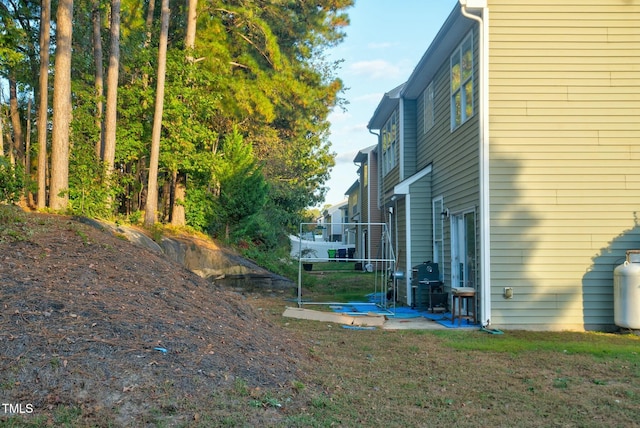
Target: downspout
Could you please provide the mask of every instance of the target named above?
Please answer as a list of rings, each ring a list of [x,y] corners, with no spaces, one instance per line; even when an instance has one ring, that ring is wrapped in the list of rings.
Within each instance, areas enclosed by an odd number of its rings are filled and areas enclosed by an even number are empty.
[[[378,176],[378,198],[377,203],[379,208],[384,208],[385,204],[382,193],[383,185],[383,179],[381,172],[381,166],[380,162],[381,156],[381,151],[379,149],[377,159],[376,172]],[[376,146],[380,149],[380,134],[373,132],[369,127],[368,129],[369,133],[376,136]]]
[[[397,122],[398,130],[398,152],[399,182],[402,182],[405,178],[405,170],[404,151],[405,143],[404,120],[404,97],[400,96],[399,101],[398,124]]]
[[[372,212],[371,207],[373,202],[372,199],[371,173],[371,150],[367,154],[367,172],[366,176],[367,180],[367,189],[368,193],[367,198],[367,216],[369,225],[368,228],[372,236],[372,225],[371,227],[372,219]],[[371,237],[370,235],[368,242],[368,253],[371,257],[372,251]]]
[[[405,269],[406,274],[404,278],[405,284],[405,292],[407,296],[407,301],[410,307],[414,303],[412,300],[411,285],[409,272],[411,272],[410,266],[411,258],[411,227],[410,204],[410,194],[408,191],[404,199],[405,211],[405,233],[406,241],[405,248],[406,252],[405,257],[406,264]],[[405,161],[404,157],[405,139],[405,129],[404,125],[405,115],[404,96],[399,96],[398,128],[398,153],[399,183],[405,180]],[[398,252],[396,252],[396,263],[399,257]]]
[[[483,327],[490,325],[491,311],[491,291],[490,220],[489,144],[489,51],[489,11],[487,5],[487,0],[459,0],[461,7],[461,13],[465,17],[479,23],[479,57],[480,61],[479,70],[479,96],[480,100],[479,109],[479,174],[480,214],[480,249],[481,283],[480,320]],[[469,10],[478,11],[479,15],[470,12]]]
[[[368,200],[368,216],[367,216],[369,224],[371,223],[371,198],[372,190],[370,185],[371,169],[371,152],[367,153],[368,165],[368,170],[367,179],[369,180],[368,187],[368,193],[369,191]],[[378,199],[375,204],[380,208],[380,195],[382,187],[382,178],[380,175],[377,177],[378,185]],[[380,134],[373,132],[369,127],[368,129],[369,133],[377,137],[376,142],[376,147],[380,147]],[[371,258],[371,236],[369,236],[368,243],[368,253]],[[376,166],[376,174],[380,174],[380,167],[379,162]],[[369,225],[368,230],[372,229]],[[378,155],[378,160],[380,157]]]

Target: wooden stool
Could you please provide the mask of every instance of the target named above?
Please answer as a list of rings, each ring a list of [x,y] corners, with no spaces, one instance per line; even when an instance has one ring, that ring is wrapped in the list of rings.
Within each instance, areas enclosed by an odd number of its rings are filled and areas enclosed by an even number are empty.
[[[457,288],[452,288],[452,306],[451,310],[452,314],[452,323],[455,323],[456,317],[459,323],[460,325],[463,318],[469,321],[473,320],[473,324],[477,324],[475,302],[475,297],[476,293],[474,288],[470,287],[461,287]],[[463,300],[466,307],[466,313],[462,314]],[[472,310],[472,314],[469,313],[470,305]],[[457,303],[457,313],[456,310],[456,301]]]

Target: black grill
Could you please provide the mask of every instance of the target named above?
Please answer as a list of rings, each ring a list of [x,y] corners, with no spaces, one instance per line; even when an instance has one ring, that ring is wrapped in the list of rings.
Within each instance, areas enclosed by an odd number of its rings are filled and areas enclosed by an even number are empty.
[[[425,308],[431,312],[438,310],[446,311],[448,293],[444,293],[444,284],[440,279],[438,264],[428,261],[412,267],[412,290],[414,294],[412,301],[412,307]]]

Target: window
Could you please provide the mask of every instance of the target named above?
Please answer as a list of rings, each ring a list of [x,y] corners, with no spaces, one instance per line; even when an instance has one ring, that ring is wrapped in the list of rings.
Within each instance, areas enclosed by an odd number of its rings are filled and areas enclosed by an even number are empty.
[[[362,185],[364,188],[368,187],[369,183],[368,172],[368,164],[364,164],[363,166],[362,177]]]
[[[451,129],[453,130],[462,124],[473,115],[474,110],[473,105],[473,41],[471,32],[463,41],[460,46],[456,49],[450,59],[451,102]]]
[[[397,161],[396,156],[396,148],[398,144],[399,135],[398,122],[398,111],[395,110],[385,125],[382,130],[382,173],[385,174],[389,173],[396,165]]]
[[[435,123],[435,107],[433,83],[432,81],[426,89],[424,93],[424,131],[425,133],[433,127]]]

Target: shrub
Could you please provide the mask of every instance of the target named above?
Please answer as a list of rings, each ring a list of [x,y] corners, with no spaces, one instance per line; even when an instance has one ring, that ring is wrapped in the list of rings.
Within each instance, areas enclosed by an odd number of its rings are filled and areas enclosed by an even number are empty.
[[[20,165],[12,165],[10,161],[5,157],[0,157],[0,202],[5,203],[15,203],[19,201],[24,187],[25,180],[23,167]]]

